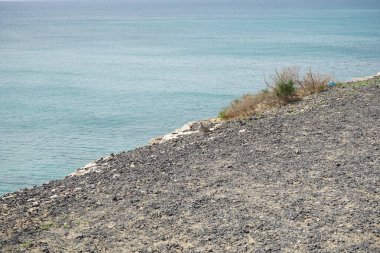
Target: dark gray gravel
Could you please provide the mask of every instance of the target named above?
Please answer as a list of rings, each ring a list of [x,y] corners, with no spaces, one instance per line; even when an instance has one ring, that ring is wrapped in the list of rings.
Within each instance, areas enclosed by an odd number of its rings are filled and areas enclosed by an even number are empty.
[[[257,118],[226,123],[207,135],[197,134],[115,155],[107,160],[97,162],[99,171],[55,181],[36,187],[8,194],[0,199],[0,252],[352,252],[380,252],[380,194],[380,85],[336,88]]]

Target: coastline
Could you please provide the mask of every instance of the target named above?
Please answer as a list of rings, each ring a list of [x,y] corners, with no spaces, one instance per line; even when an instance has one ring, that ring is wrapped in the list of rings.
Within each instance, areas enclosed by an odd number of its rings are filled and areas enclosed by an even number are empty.
[[[187,123],[181,127],[173,131],[161,136],[157,136],[149,140],[149,145],[157,145],[165,142],[171,140],[175,139],[180,138],[186,135],[190,135],[199,133],[199,126],[201,123],[205,125],[212,131],[221,126],[226,122],[218,118],[210,118],[204,120],[196,121],[192,121]],[[93,171],[101,172],[101,167],[97,164],[102,164],[112,158],[111,156],[105,156],[107,157],[102,157],[87,164],[82,167],[77,169],[68,176],[74,176],[83,175]],[[353,78],[351,80],[347,81],[340,82],[340,83],[347,84],[357,83],[370,81],[380,77],[380,72],[376,73],[376,74],[368,76]],[[278,109],[273,110],[276,112]],[[271,113],[269,110],[267,113]]]
[[[61,9],[45,1],[38,3],[12,3],[1,3],[3,25],[2,48],[4,68],[0,75],[2,85],[0,123],[1,132],[0,142],[1,164],[0,195],[67,176],[75,170],[101,157],[146,145],[148,140],[158,135],[164,135],[190,121],[203,119],[214,116],[235,97],[242,93],[264,89],[263,76],[271,74],[275,68],[296,64],[306,72],[311,66],[313,71],[330,72],[342,81],[350,78],[373,74],[379,71],[380,55],[377,38],[378,4],[359,3],[364,8],[356,8],[356,2],[338,3],[345,8],[334,8],[331,3],[318,2],[315,9],[308,9],[309,1],[302,0],[302,11],[286,6],[287,15],[283,15],[277,4],[265,4],[265,11],[257,11],[264,6],[256,0],[232,4],[219,4],[213,8],[199,0],[196,6],[162,0],[169,3],[156,10],[156,18],[151,17],[151,7],[135,2],[118,7],[100,4],[97,12],[89,11],[94,8],[90,2],[79,7],[74,2]],[[134,9],[136,4],[142,8],[127,18],[119,8],[129,11],[126,5]],[[66,29],[57,30],[53,26],[58,19]],[[77,23],[68,21],[83,16],[92,16]],[[294,20],[305,21],[311,18],[316,22],[301,22],[295,27]],[[131,28],[120,32],[121,22]],[[95,29],[89,29],[94,22],[98,22]],[[317,22],[322,17],[325,22]],[[112,21],[103,17],[112,17]],[[182,34],[185,28],[187,35]]]
[[[296,102],[258,116],[253,116],[246,119],[227,121],[205,134],[198,131],[196,123],[188,124],[174,135],[181,137],[168,139],[158,144],[149,145],[96,160],[77,175],[55,180],[39,186],[7,194],[0,198],[0,251],[8,252],[124,252],[234,252],[239,251],[338,252],[347,251],[376,252],[380,243],[377,233],[377,210],[380,203],[376,195],[380,184],[378,175],[380,148],[378,127],[380,123],[380,79],[377,75],[374,79],[342,84]]]

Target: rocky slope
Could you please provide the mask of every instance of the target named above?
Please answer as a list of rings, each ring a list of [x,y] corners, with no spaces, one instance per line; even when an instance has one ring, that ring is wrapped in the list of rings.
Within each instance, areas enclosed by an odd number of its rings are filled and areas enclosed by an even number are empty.
[[[0,198],[0,252],[380,252],[380,83],[377,78],[372,85],[336,87],[325,92],[261,116],[239,121],[223,123],[207,134],[197,132],[161,143],[140,148],[98,160],[79,173],[36,187],[8,194]]]

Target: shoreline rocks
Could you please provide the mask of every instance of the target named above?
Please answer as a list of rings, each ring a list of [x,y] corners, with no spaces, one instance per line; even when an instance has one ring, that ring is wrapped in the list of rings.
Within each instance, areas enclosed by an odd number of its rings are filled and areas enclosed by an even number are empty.
[[[154,145],[162,143],[171,140],[176,139],[182,136],[200,133],[201,131],[200,129],[202,124],[208,126],[209,131],[213,131],[217,128],[221,126],[224,122],[217,118],[211,118],[205,120],[188,122],[183,126],[180,128],[163,136],[159,136],[152,139],[149,142],[150,145]]]
[[[368,80],[377,79],[375,78],[380,77],[380,72],[377,73],[377,74],[364,77],[360,77],[351,79],[349,82],[350,83],[365,81],[370,81]]]

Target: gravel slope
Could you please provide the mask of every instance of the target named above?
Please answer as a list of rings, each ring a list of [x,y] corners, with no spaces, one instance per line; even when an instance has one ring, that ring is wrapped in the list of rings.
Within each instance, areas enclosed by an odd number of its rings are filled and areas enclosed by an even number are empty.
[[[378,82],[371,86],[335,88],[263,116],[242,121],[226,122],[206,136],[200,133],[186,136],[157,145],[153,145],[111,156],[107,159],[98,160],[96,170],[81,176],[72,176],[36,187],[5,195],[0,200],[0,252],[380,252],[380,176],[380,87]]]

